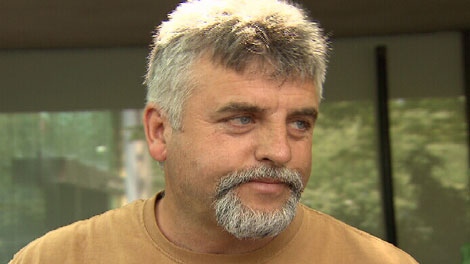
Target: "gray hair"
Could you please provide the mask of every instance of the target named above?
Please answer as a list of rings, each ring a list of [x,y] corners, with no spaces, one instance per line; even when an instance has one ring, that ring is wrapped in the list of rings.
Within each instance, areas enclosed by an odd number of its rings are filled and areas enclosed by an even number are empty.
[[[220,179],[216,189],[214,205],[217,223],[231,234],[240,239],[244,239],[249,238],[254,239],[268,237],[274,237],[283,231],[291,222],[294,219],[297,205],[300,199],[304,187],[301,179],[301,175],[298,171],[281,167],[271,167],[263,165],[258,167],[253,167],[231,172]],[[291,192],[289,197],[282,207],[273,211],[266,211],[256,210],[244,205],[235,190],[239,186],[244,183],[261,178],[277,180],[288,185]]]
[[[213,63],[242,73],[254,64],[259,65],[260,71],[269,69],[275,78],[295,78],[313,81],[317,90],[318,97],[321,98],[326,71],[328,42],[318,24],[310,20],[305,11],[294,4],[279,0],[190,0],[179,5],[169,16],[169,20],[164,22],[158,27],[153,40],[153,47],[148,59],[148,68],[145,83],[147,87],[147,103],[156,104],[168,118],[174,130],[181,128],[181,119],[184,103],[196,85],[191,74],[191,70],[203,55],[208,55]]]

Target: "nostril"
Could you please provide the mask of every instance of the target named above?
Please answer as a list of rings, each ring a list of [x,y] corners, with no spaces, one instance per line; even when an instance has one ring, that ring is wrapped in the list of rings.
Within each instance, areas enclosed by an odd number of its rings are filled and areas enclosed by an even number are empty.
[[[255,154],[257,161],[265,163],[270,163],[273,165],[282,166],[291,160],[291,148],[287,132],[287,128],[285,123],[280,124],[280,122],[273,122],[268,125],[263,127],[263,129],[258,130],[256,141]]]
[[[271,163],[274,165],[283,165],[291,160],[291,150],[290,145],[286,144],[284,145],[278,145],[262,146],[257,149],[255,155],[257,160],[266,163]]]

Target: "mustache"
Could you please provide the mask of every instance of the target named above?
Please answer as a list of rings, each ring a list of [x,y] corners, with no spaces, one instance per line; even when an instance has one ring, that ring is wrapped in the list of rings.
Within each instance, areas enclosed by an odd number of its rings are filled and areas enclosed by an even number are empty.
[[[260,166],[251,167],[231,172],[226,175],[222,177],[217,186],[216,193],[216,199],[220,199],[224,196],[231,190],[242,184],[252,181],[262,179],[267,179],[281,182],[287,185],[291,190],[295,194],[301,194],[304,188],[301,178],[301,174],[296,170],[283,167],[277,167],[262,165]]]

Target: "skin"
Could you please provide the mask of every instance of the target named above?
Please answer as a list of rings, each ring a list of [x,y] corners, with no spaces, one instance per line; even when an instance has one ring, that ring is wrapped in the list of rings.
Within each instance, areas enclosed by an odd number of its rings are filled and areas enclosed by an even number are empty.
[[[215,65],[206,59],[201,59],[194,72],[198,85],[185,103],[182,119],[182,129],[178,131],[172,129],[169,122],[156,105],[148,104],[144,112],[144,124],[150,153],[155,160],[164,162],[165,182],[165,197],[156,205],[156,216],[157,222],[164,235],[175,244],[190,250],[203,253],[233,254],[253,251],[267,244],[273,238],[239,240],[217,225],[213,208],[215,190],[218,180],[231,171],[263,164],[297,169],[301,174],[304,187],[308,181],[311,168],[312,133],[319,107],[319,102],[313,82],[285,81],[273,80],[258,74],[241,74]],[[243,204],[255,210],[270,211],[280,208],[289,196],[290,190],[285,184],[263,179],[237,186],[236,190]]]

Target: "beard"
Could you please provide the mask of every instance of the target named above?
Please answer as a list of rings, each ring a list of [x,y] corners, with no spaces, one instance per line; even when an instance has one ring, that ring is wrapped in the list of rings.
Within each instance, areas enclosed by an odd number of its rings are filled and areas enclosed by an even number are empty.
[[[294,170],[285,168],[265,166],[260,166],[232,172],[222,177],[217,186],[214,205],[217,223],[232,235],[239,239],[257,239],[267,237],[273,237],[281,233],[291,223],[295,216],[296,208],[301,196],[303,189],[300,173]],[[272,179],[283,183],[289,186],[290,190],[290,196],[281,208],[271,211],[255,210],[243,204],[236,192],[235,188],[244,183],[251,181],[257,179]]]

